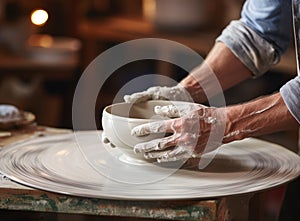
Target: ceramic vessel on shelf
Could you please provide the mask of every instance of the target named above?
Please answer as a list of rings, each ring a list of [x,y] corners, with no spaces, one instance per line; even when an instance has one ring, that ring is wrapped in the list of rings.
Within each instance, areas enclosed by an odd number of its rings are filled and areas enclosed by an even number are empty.
[[[213,20],[212,16],[219,5],[215,4],[215,1],[203,0],[143,0],[143,13],[145,18],[152,23],[153,23],[156,28],[172,31],[184,31],[196,29],[200,27],[209,25]]]
[[[74,38],[59,36],[54,36],[43,34],[45,35],[39,34],[34,34],[28,39],[26,51],[30,58],[40,61],[51,62],[58,62],[65,59],[69,59],[77,55],[77,54],[81,48],[81,43],[78,39]]]

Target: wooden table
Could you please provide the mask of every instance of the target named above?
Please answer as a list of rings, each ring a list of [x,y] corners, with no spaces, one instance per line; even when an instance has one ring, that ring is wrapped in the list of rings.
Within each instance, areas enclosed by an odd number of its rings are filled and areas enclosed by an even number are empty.
[[[114,200],[90,198],[72,196],[49,192],[35,189],[18,184],[2,176],[0,179],[0,209],[8,212],[15,211],[48,212],[58,214],[67,214],[90,215],[117,217],[129,217],[128,220],[135,218],[149,218],[157,220],[187,220],[216,221],[232,220],[233,216],[237,220],[247,220],[249,208],[249,201],[253,194],[248,194],[239,196],[221,197],[217,199],[195,200],[178,200],[156,201],[142,201]],[[9,144],[22,141],[42,134],[65,133],[69,133],[69,130],[57,129],[45,127],[35,126],[27,128],[12,131],[13,136],[5,138],[0,138],[0,144],[1,148],[5,148]],[[248,220],[259,220],[259,210],[262,208],[256,208],[250,212],[251,218]],[[254,200],[259,199],[260,193],[254,196]]]

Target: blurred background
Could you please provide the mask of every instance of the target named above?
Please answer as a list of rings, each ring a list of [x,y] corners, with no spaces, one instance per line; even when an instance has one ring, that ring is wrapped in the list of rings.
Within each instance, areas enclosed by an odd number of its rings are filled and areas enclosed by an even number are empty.
[[[29,1],[13,0],[0,0],[0,103],[9,103],[36,114],[38,123],[42,125],[71,128],[71,110],[73,91],[82,72],[95,57],[105,50],[115,45],[129,40],[147,37],[157,37],[176,41],[190,47],[204,57],[212,46],[215,39],[221,31],[231,20],[239,18],[243,0],[160,0],[132,0],[128,1],[108,0],[67,0],[63,1],[55,0],[33,0]],[[104,85],[98,97],[96,119],[98,123],[103,107],[111,103],[117,91],[127,82],[139,76],[147,74],[157,74],[166,75],[178,81],[188,74],[176,66],[164,62],[147,60],[130,63],[116,71]],[[226,92],[227,103],[236,103],[254,97],[262,93],[269,93],[278,89],[281,84],[291,78],[295,72],[295,63],[292,48],[278,65],[269,73],[263,77],[255,80],[251,80],[242,85]]]
[[[130,40],[149,37],[169,39],[186,45],[205,57],[224,27],[232,20],[239,18],[243,0],[130,0],[126,1],[114,0],[32,0],[28,1],[16,0],[0,0],[0,103],[7,103],[15,105],[20,108],[32,112],[36,115],[38,124],[55,127],[72,128],[71,114],[73,94],[76,84],[82,73],[92,60],[102,52],[117,44]],[[99,122],[99,129],[101,129],[100,118],[102,110],[106,105],[111,104],[118,90],[125,84],[136,77],[147,74],[159,74],[168,76],[178,81],[188,74],[185,71],[169,63],[152,60],[132,62],[120,68],[111,76],[102,88],[98,96],[95,119]],[[252,79],[225,92],[227,104],[233,104],[248,100],[263,94],[269,94],[279,89],[282,84],[295,76],[296,72],[296,64],[292,45],[279,64],[266,74],[258,79]],[[280,201],[276,200],[270,200],[274,205],[269,205],[272,211],[278,209]],[[145,85],[136,85],[142,89],[148,87],[145,81]],[[293,138],[289,140],[295,146],[297,141]]]

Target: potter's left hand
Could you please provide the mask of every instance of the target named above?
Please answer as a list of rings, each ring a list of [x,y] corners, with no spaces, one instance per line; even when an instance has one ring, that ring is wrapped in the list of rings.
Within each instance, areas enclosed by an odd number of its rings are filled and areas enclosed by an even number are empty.
[[[157,86],[151,87],[149,88],[145,91],[134,93],[130,95],[126,95],[125,94],[124,99],[126,103],[136,103],[143,102],[149,100],[161,100],[182,101],[190,101],[193,99],[184,87],[178,84],[178,85],[171,87],[166,87]]]
[[[106,135],[105,130],[104,132],[103,130],[101,139],[104,144],[109,144],[110,146],[110,147],[114,148],[115,146],[116,145],[112,144]]]
[[[188,104],[179,107],[172,105],[155,107],[155,113],[163,116],[172,118],[177,117],[174,119],[162,120],[137,126],[132,129],[132,134],[136,136],[142,136],[154,133],[162,133],[171,134],[171,135],[158,139],[147,142],[137,144],[134,148],[135,153],[144,153],[144,157],[147,159],[155,159],[160,162],[176,161],[182,159],[187,159],[191,157],[199,157],[204,153],[214,150],[221,145],[224,132],[225,121],[223,109],[208,107],[198,104]]]

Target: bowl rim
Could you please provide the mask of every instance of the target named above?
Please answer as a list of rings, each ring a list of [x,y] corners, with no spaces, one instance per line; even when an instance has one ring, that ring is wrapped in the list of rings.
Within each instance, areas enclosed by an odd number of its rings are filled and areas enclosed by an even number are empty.
[[[102,117],[106,116],[111,119],[114,118],[115,118],[118,120],[129,122],[133,122],[133,121],[137,123],[142,122],[146,123],[148,122],[152,122],[160,120],[167,120],[165,119],[157,119],[133,118],[125,117],[117,115],[114,115],[108,112],[107,109],[112,107],[114,105],[133,104],[132,105],[135,103],[118,102],[120,103],[114,103],[109,105],[104,108],[102,113]],[[183,101],[179,101],[161,100],[148,100],[144,102],[164,102],[169,104],[171,102],[175,102],[175,106],[176,104],[189,103],[191,102]]]
[[[117,115],[112,114],[107,111],[107,109],[113,107],[111,106],[118,104],[116,105],[126,104],[126,102],[120,102],[122,103],[117,103],[109,105],[104,108],[102,116],[106,116],[110,119],[114,118],[115,119],[128,122],[133,122],[133,121],[138,123],[139,122],[144,122],[144,123],[157,121],[159,119],[146,119],[125,117]]]
[[[106,116],[111,119],[113,118],[117,118],[119,120],[129,122],[133,122],[133,121],[137,123],[142,122],[146,123],[148,122],[152,122],[160,120],[167,120],[165,119],[157,119],[133,118],[125,117],[117,115],[114,115],[108,112],[107,109],[110,108],[114,105],[131,104],[133,105],[135,103],[118,102],[120,103],[114,103],[107,106],[103,109],[102,113],[102,117]],[[144,102],[164,102],[169,104],[170,102],[173,103],[174,103],[174,105],[186,104],[187,103],[192,104],[196,104],[198,103],[194,103],[186,101],[179,101],[161,100],[148,100]]]

